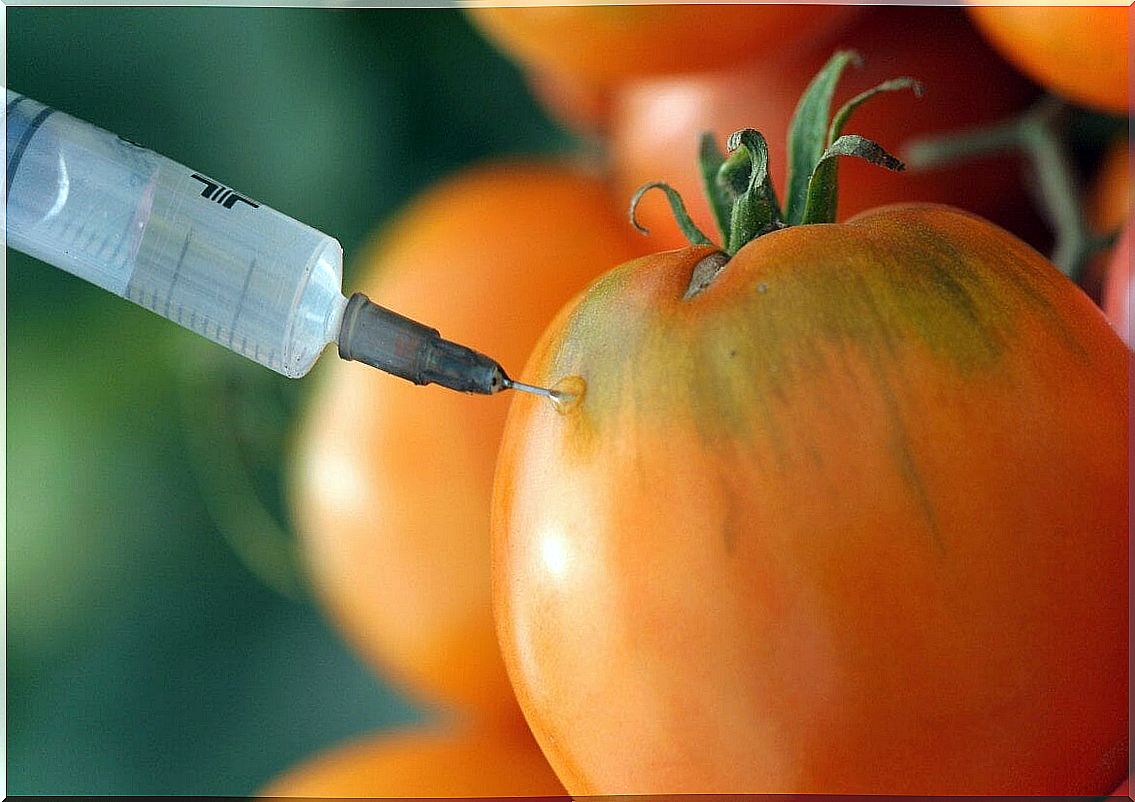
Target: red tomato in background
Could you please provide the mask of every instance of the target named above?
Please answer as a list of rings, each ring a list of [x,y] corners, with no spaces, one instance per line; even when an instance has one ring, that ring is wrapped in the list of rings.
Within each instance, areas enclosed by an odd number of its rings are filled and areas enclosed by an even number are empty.
[[[1114,142],[1105,152],[1095,176],[1088,201],[1087,216],[1094,230],[1099,233],[1116,232],[1123,226],[1135,203],[1135,190],[1130,179],[1130,166],[1131,154],[1126,137]]]
[[[968,10],[982,32],[994,47],[1023,72],[1050,90],[1073,101],[1102,111],[1123,115],[1129,114],[1129,31],[1131,8],[1094,6],[1056,7],[1018,5],[971,5]]]
[[[722,142],[732,131],[749,126],[760,130],[768,140],[771,169],[778,191],[784,193],[788,126],[801,92],[836,47],[794,48],[780,56],[718,73],[674,77],[633,84],[616,97],[611,128],[611,148],[616,203],[623,210],[636,188],[649,180],[667,181],[681,193],[698,227],[711,236],[715,226],[701,187],[697,158],[700,134],[707,129],[716,133]],[[1036,91],[983,43],[959,8],[873,8],[837,37],[840,45],[856,50],[866,59],[862,70],[849,69],[837,103],[886,79],[907,75],[924,82],[926,93],[920,100],[907,91],[878,97],[857,111],[846,132],[863,134],[895,153],[912,137],[995,121],[1023,109]],[[1032,234],[1037,223],[1022,185],[1020,165],[1014,158],[999,158],[931,172],[894,174],[852,158],[841,160],[839,220],[882,204],[910,201],[941,202],[974,211],[1021,234]],[[659,194],[646,196],[639,207],[639,220],[650,229],[653,248],[672,248],[688,244],[673,223],[665,199]]]
[[[1102,302],[1105,313],[1121,336],[1128,345],[1135,343],[1131,314],[1135,287],[1132,281],[1131,242],[1135,225],[1135,216],[1128,225],[1110,258],[1106,281],[1104,285]]]
[[[827,35],[859,11],[852,5],[732,4],[613,5],[529,6],[522,3],[512,7],[479,7],[466,9],[475,24],[506,53],[527,68],[573,80],[594,87],[610,87],[635,77],[718,67],[746,59],[765,58]]]
[[[1100,235],[1119,231],[1126,226],[1115,248],[1109,253],[1100,254],[1089,266],[1085,282],[1090,294],[1100,298],[1100,302],[1109,318],[1128,344],[1132,344],[1131,297],[1132,288],[1131,275],[1130,248],[1135,210],[1135,188],[1130,179],[1130,152],[1126,139],[1116,142],[1106,151],[1088,198],[1087,217],[1094,231]]]
[[[610,272],[561,312],[532,354],[524,380],[552,386],[569,376],[580,376],[586,388],[562,413],[540,399],[514,398],[498,461],[493,510],[494,609],[503,653],[526,719],[571,794],[767,793],[884,794],[1106,794],[1125,776],[1128,721],[1128,352],[1089,299],[1030,247],[980,218],[947,207],[911,205],[878,209],[842,223],[777,230],[743,246],[704,290],[689,296],[691,277],[713,248],[689,248],[643,257]]]

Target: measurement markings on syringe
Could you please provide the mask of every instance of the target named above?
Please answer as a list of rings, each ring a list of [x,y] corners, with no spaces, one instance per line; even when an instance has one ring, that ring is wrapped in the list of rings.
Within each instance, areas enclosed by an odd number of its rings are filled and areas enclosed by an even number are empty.
[[[259,208],[259,204],[237,193],[233,190],[213,180],[194,172],[190,177],[201,182],[205,185],[200,195],[231,210],[237,202],[242,202],[253,208]]]
[[[238,323],[248,292],[253,272],[256,270],[257,264],[256,259],[253,258],[245,277],[240,295],[234,311],[230,328],[231,329],[228,344],[231,350],[233,345]]]
[[[165,299],[165,309],[164,316],[169,317],[169,312],[175,287],[180,275],[181,271],[190,243],[193,231],[188,229],[176,264],[169,284]]]

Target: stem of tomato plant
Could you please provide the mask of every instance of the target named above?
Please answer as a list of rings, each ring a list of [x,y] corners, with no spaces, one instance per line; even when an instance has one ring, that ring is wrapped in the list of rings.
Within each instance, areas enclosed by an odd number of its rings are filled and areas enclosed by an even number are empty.
[[[1039,206],[1053,231],[1055,243],[1050,260],[1067,276],[1079,284],[1089,257],[1115,239],[1113,235],[1099,237],[1092,234],[1084,217],[1079,183],[1064,141],[1064,132],[1070,110],[1061,99],[1049,96],[1041,99],[1021,116],[988,126],[944,136],[919,140],[908,146],[905,154],[908,164],[914,169],[928,169],[948,166],[990,155],[1017,152],[1025,156],[1035,176]]]

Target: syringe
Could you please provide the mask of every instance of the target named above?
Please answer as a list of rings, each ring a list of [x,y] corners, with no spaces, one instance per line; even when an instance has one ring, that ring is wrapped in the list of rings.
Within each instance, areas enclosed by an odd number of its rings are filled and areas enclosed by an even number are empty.
[[[342,248],[335,239],[284,215],[215,180],[120,137],[8,90],[7,96],[6,244],[128,299],[290,378],[305,376],[328,344],[336,342],[341,358],[360,361],[418,384],[436,383],[463,392],[490,394],[509,388],[551,396],[551,391],[512,381],[496,361],[470,348],[442,339],[438,331],[374,304],[360,292],[347,299],[342,293]]]

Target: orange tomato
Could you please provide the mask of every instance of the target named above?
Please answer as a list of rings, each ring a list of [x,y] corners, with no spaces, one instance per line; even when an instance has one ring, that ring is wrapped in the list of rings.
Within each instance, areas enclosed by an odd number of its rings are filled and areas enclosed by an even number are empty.
[[[1078,103],[1107,112],[1124,115],[1129,114],[1129,23],[1130,7],[1077,6],[1071,7],[972,5],[967,10],[990,43],[1008,60],[1030,77],[1052,91]]]
[[[611,99],[609,90],[592,86],[551,72],[531,71],[525,76],[530,90],[552,118],[574,131],[585,136],[598,136],[605,133],[609,123]]]
[[[715,251],[707,245],[643,257],[610,272],[561,312],[534,350],[523,380],[553,385],[575,375],[583,390],[559,410],[539,399],[514,398],[498,462],[493,509],[494,610],[504,657],[526,719],[571,794],[753,793],[1016,794],[1105,794],[1126,775],[1128,676],[1128,352],[1090,300],[1030,247],[984,220],[943,206],[911,205],[875,210],[844,224],[805,225],[768,233],[741,247],[704,290],[690,296],[691,275]]]
[[[563,76],[596,87],[610,87],[633,77],[717,67],[742,60],[768,56],[811,39],[820,39],[856,13],[854,6],[792,5],[602,5],[586,4],[571,6],[476,7],[467,9],[472,19],[491,40],[526,67]]]
[[[610,131],[616,204],[622,209],[638,186],[653,179],[669,182],[683,195],[695,221],[706,233],[713,229],[712,216],[702,193],[696,158],[702,131],[714,131],[722,142],[730,132],[747,127],[758,128],[768,140],[771,165],[786,166],[785,143],[798,96],[834,50],[833,46],[802,48],[727,71],[642,82],[628,87],[615,98]],[[863,69],[849,71],[846,90],[836,97],[841,102],[861,90],[898,75],[909,75],[923,82],[927,91],[920,100],[905,92],[876,98],[854,116],[847,131],[867,136],[896,153],[911,138],[998,120],[1022,109],[1035,91],[985,46],[958,9],[918,7],[870,9],[839,40],[864,55]],[[1023,198],[1019,165],[1012,159],[985,160],[950,169],[894,174],[853,159],[845,159],[840,169],[840,219],[883,204],[916,200],[951,204],[974,211],[1021,234],[1032,232],[1036,222]],[[639,220],[650,229],[654,249],[677,248],[687,244],[670,219],[666,203],[660,195],[646,197],[639,207]],[[783,174],[777,174],[777,187],[784,188]]]
[[[355,647],[372,663],[423,700],[453,705],[485,717],[518,715],[492,628],[489,579],[489,509],[494,462],[508,404],[508,397],[472,398],[433,386],[417,387],[353,363],[337,362],[330,367],[304,421],[294,464],[293,508],[303,547],[319,597]],[[442,334],[493,356],[507,369],[518,370],[555,310],[604,268],[632,256],[640,246],[609,211],[603,185],[591,175],[567,166],[519,162],[472,169],[448,180],[423,195],[383,233],[362,260],[361,289],[375,301],[438,328]]]
[[[491,731],[474,730],[451,733],[434,731],[385,733],[361,739],[323,753],[290,770],[272,782],[257,795],[263,797],[399,797],[403,798],[541,796],[562,795],[564,791],[530,734],[523,732],[503,733]]]

